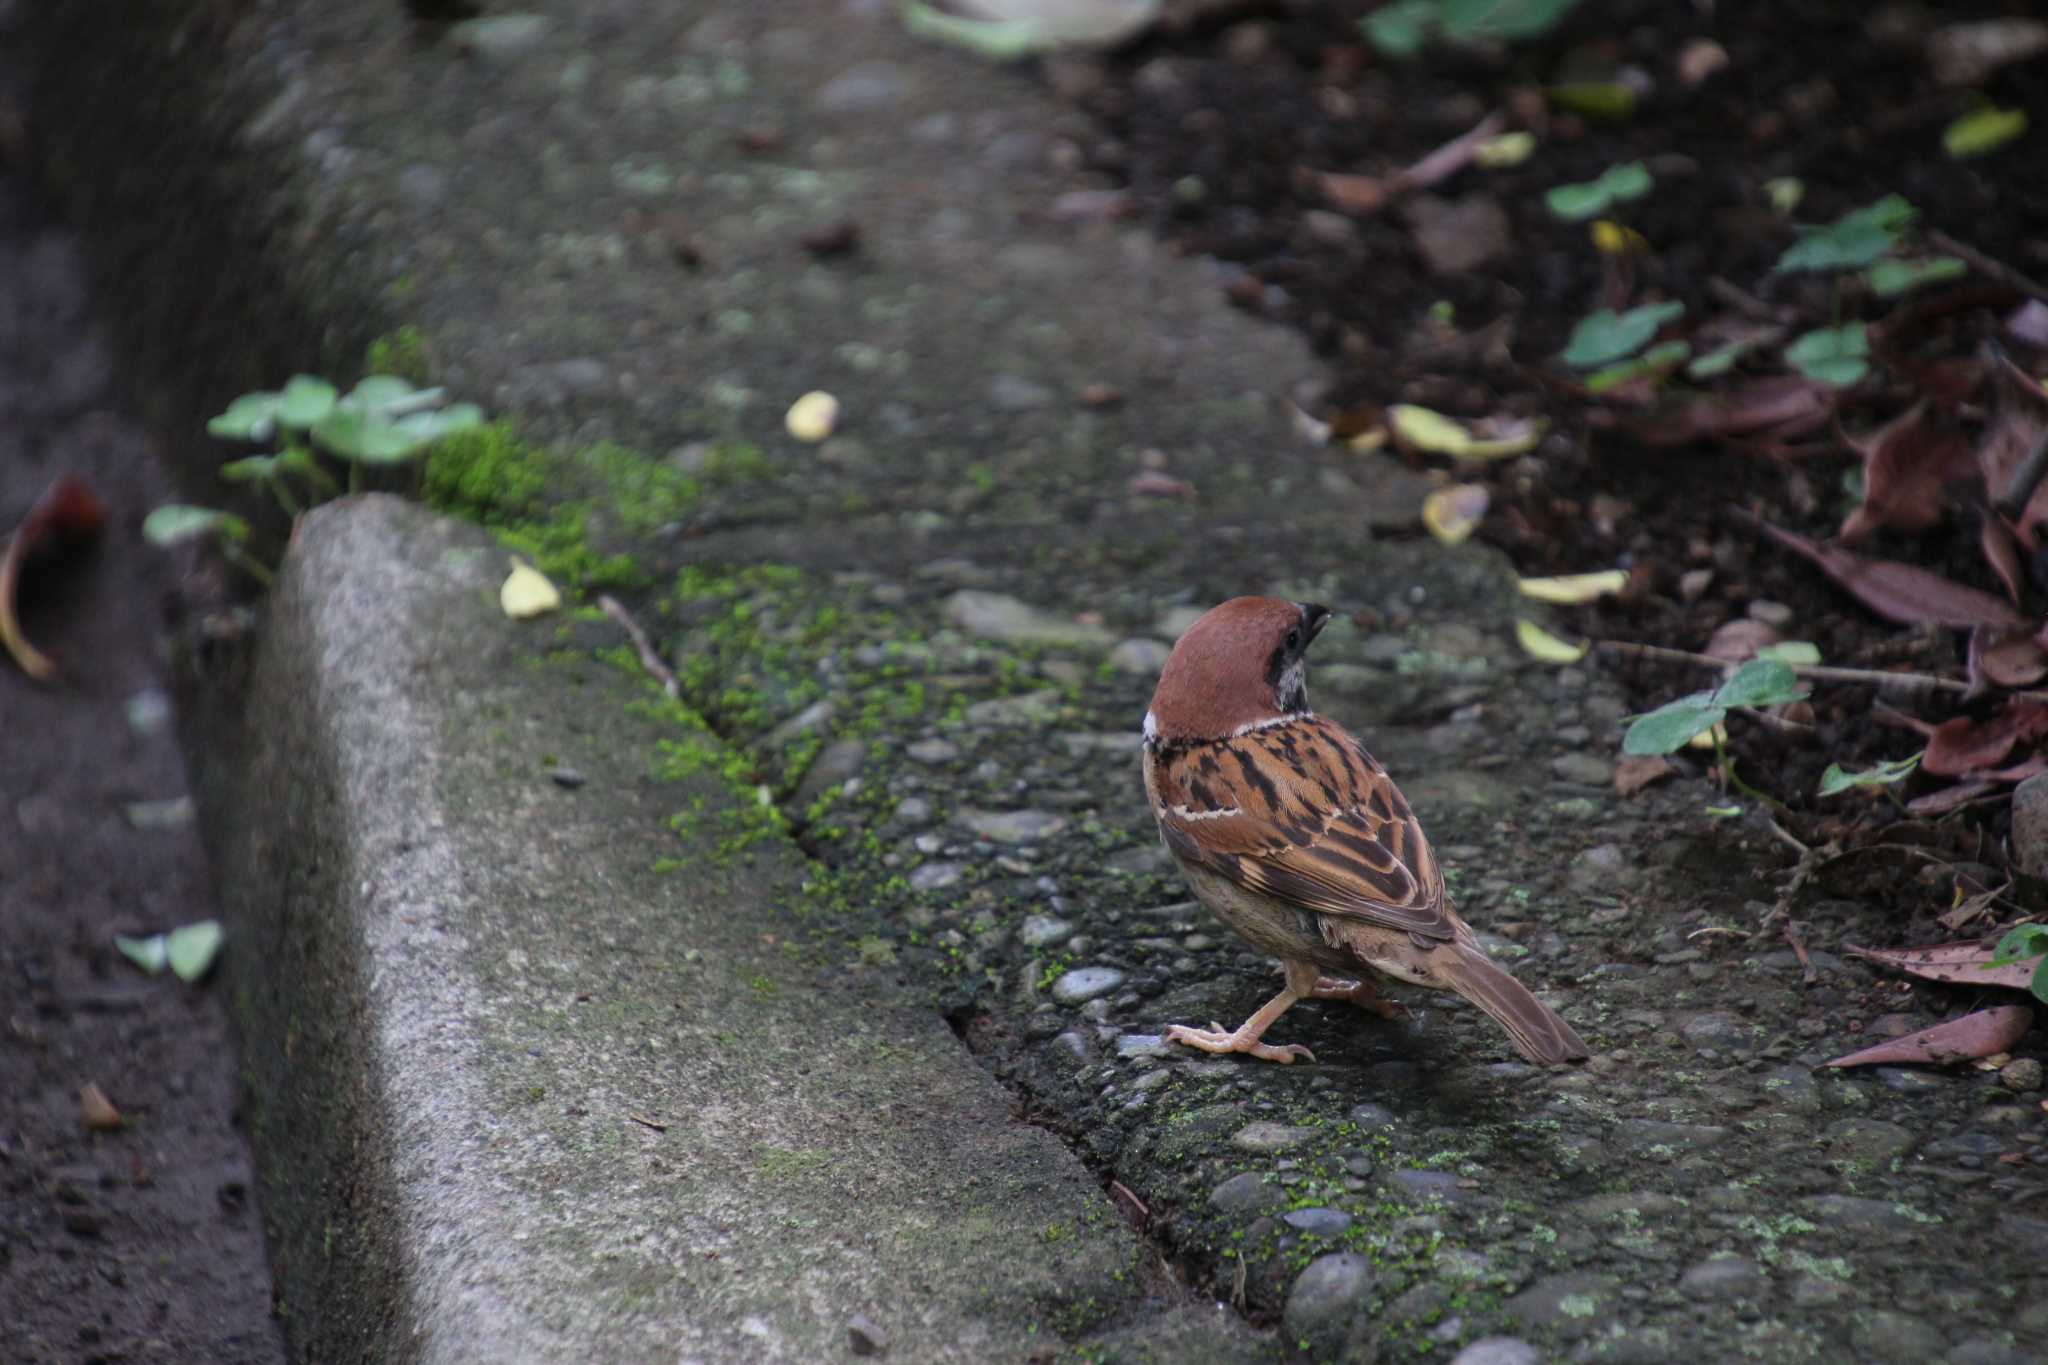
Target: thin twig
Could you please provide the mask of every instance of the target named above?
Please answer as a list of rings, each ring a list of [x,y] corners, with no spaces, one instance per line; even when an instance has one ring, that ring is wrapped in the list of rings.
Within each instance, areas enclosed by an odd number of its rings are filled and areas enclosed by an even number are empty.
[[[1793,951],[1802,969],[1802,984],[1813,985],[1818,978],[1818,973],[1812,963],[1805,945],[1795,930],[1793,924],[1789,920],[1782,926],[1782,935]]]
[[[1961,258],[1979,273],[2042,302],[2048,302],[2048,290],[2024,274],[1943,232],[1936,230],[1927,233],[1925,239],[1931,246]]]
[[[648,636],[626,608],[616,598],[606,595],[599,598],[599,607],[622,626],[632,640],[643,668],[660,682],[666,694],[673,699],[680,696],[680,688],[677,679],[652,646]]]
[[[1780,311],[1724,278],[1716,276],[1707,281],[1707,290],[1720,301],[1759,323],[1781,325],[1783,320]]]
[[[658,1120],[638,1114],[629,1113],[625,1116],[632,1121],[659,1133],[665,1133],[668,1125]]]
[[[1810,847],[1793,835],[1774,819],[1769,821],[1772,833],[1778,838],[1793,848],[1802,858],[1808,855],[1811,851]]]
[[[1787,664],[1796,676],[1823,681],[1872,685],[1908,691],[1935,690],[1967,694],[1971,689],[1969,682],[1927,674],[1818,665]],[[1731,673],[1739,665],[1707,655],[1625,641],[1593,641],[1596,648],[1634,657],[1692,664]],[[2022,699],[2048,702],[2048,691],[2015,691],[2004,695]]]

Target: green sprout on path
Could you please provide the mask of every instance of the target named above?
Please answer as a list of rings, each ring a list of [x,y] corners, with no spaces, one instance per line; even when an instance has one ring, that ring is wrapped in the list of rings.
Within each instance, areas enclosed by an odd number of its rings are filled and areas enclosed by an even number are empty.
[[[1856,771],[1845,770],[1838,764],[1832,762],[1824,772],[1818,790],[1818,795],[1824,798],[1860,787],[1885,786],[1901,781],[1917,770],[1922,755],[1917,753],[1904,759],[1883,761],[1871,769]]]
[[[1416,56],[1432,37],[1463,44],[1492,42],[1509,43],[1539,38],[1558,24],[1579,0],[1395,0],[1358,21],[1368,41],[1384,55],[1402,60]]]
[[[1859,321],[1832,328],[1818,328],[1802,334],[1784,352],[1785,360],[1809,380],[1835,387],[1848,387],[1862,379],[1869,371],[1869,340],[1866,325]]]
[[[1643,162],[1637,161],[1613,165],[1593,181],[1556,186],[1545,194],[1546,205],[1555,216],[1565,221],[1578,222],[1597,217],[1609,210],[1613,205],[1643,197],[1653,188],[1655,182]]]
[[[1658,755],[1674,752],[1723,723],[1730,710],[1788,703],[1805,699],[1809,694],[1799,683],[1791,665],[1776,657],[1758,657],[1741,666],[1716,689],[1689,694],[1636,718],[1624,736],[1623,751],[1631,755]]]
[[[1918,213],[1911,204],[1898,195],[1889,195],[1872,204],[1850,212],[1825,227],[1803,227],[1801,239],[1783,252],[1774,269],[1781,272],[1857,269],[1870,265],[1898,245],[1903,232]]]
[[[1813,648],[1795,649],[1782,644],[1742,665],[1715,689],[1688,694],[1635,719],[1624,736],[1623,752],[1637,757],[1673,753],[1703,734],[1711,734],[1718,768],[1727,784],[1772,807],[1781,804],[1737,779],[1726,751],[1725,719],[1731,710],[1784,704],[1805,699],[1808,695],[1785,655],[1789,648],[1793,658],[1806,658]]]
[[[480,426],[483,414],[474,404],[443,405],[443,389],[418,387],[392,375],[371,375],[345,395],[317,376],[297,375],[279,391],[257,391],[241,395],[207,425],[210,435],[260,443],[279,437],[278,451],[224,462],[220,472],[227,481],[262,483],[288,517],[297,517],[306,506],[339,493],[342,487],[320,457],[346,464],[349,492],[360,491],[363,467],[405,464],[446,435]],[[250,528],[242,518],[218,509],[170,503],[152,510],[142,528],[150,542],[165,547],[192,540],[212,538],[227,558],[268,586],[273,572],[246,552]]]

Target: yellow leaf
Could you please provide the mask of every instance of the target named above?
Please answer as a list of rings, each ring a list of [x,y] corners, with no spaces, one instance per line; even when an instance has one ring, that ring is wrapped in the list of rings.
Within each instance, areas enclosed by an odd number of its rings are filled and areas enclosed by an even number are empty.
[[[1384,426],[1372,426],[1346,439],[1345,444],[1348,449],[1357,452],[1364,453],[1379,449],[1385,445],[1389,434]]]
[[[2027,113],[2023,110],[1985,107],[1966,115],[1950,124],[1943,134],[1944,148],[1952,158],[1962,159],[1985,154],[2024,134],[2027,126]]]
[[[830,436],[836,428],[840,413],[840,404],[834,396],[824,391],[811,391],[802,395],[789,408],[785,418],[785,426],[790,435],[801,442],[812,443],[819,442]]]
[[[1715,748],[1717,742],[1725,746],[1727,739],[1727,731],[1724,723],[1717,722],[1714,726],[1693,736],[1688,742],[1688,746],[1695,749],[1710,750]]]
[[[1516,625],[1517,640],[1522,649],[1531,656],[1545,662],[1561,664],[1574,664],[1584,657],[1590,648],[1589,644],[1572,644],[1559,638],[1526,619],[1518,619]]]
[[[1460,459],[1485,460],[1518,455],[1532,448],[1541,437],[1547,425],[1543,420],[1498,422],[1502,434],[1481,436],[1456,421],[1432,410],[1413,405],[1397,404],[1388,408],[1388,420],[1398,438],[1409,446],[1423,451],[1450,455]]]
[[[1620,592],[1628,582],[1627,571],[1616,570],[1543,578],[1523,578],[1518,580],[1518,587],[1523,595],[1547,603],[1573,605],[1586,603],[1603,596]]]
[[[1488,490],[1481,484],[1458,484],[1436,490],[1427,495],[1422,505],[1422,519],[1427,529],[1444,545],[1456,545],[1467,539],[1482,521],[1489,504]]]
[[[1473,161],[1479,166],[1487,169],[1510,167],[1527,160],[1536,147],[1536,137],[1527,131],[1515,131],[1484,139],[1473,146]]]
[[[500,588],[500,606],[508,617],[524,620],[541,615],[560,606],[562,597],[556,586],[544,575],[521,559],[512,557],[512,570]]]
[[[1599,219],[1590,224],[1589,233],[1593,244],[1598,251],[1608,255],[1633,255],[1647,253],[1648,241],[1639,231],[1608,219]]]

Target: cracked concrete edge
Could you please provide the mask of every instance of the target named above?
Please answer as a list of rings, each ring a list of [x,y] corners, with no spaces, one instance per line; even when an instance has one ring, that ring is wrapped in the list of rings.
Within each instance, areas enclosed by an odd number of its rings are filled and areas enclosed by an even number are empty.
[[[202,684],[195,742],[214,751],[200,789],[231,937],[223,980],[236,998],[283,1312],[301,1358],[374,1361],[812,1361],[845,1357],[854,1316],[880,1323],[898,1360],[1019,1360],[1094,1338],[1109,1359],[1247,1360],[1268,1350],[1233,1316],[1154,1293],[1153,1258],[1052,1134],[1012,1118],[1008,1097],[935,1018],[863,995],[802,943],[800,854],[778,839],[677,869],[658,860],[692,852],[664,828],[667,814],[702,799],[714,814],[735,800],[710,774],[656,780],[648,767],[661,739],[692,741],[687,718],[634,677],[581,653],[546,655],[551,626],[509,622],[494,601],[505,561],[484,536],[398,499],[371,494],[308,515],[247,666],[246,690],[222,676]],[[589,779],[573,789],[550,780],[561,765]]]

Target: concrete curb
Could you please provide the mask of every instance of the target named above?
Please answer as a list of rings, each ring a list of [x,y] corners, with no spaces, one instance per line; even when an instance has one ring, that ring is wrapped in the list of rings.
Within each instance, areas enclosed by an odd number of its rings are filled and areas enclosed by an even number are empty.
[[[645,772],[659,740],[691,739],[674,712],[646,715],[642,682],[584,657],[542,660],[548,624],[512,624],[494,603],[505,561],[478,533],[374,495],[324,507],[307,518],[256,650],[246,699],[199,731],[222,746],[205,794],[233,945],[229,980],[239,1003],[283,1307],[298,1355],[325,1361],[810,1361],[843,1358],[863,1317],[903,1360],[1015,1361],[1137,1312],[1145,1251],[1058,1140],[1012,1118],[1007,1097],[934,1018],[879,1003],[839,984],[834,966],[785,952],[801,927],[789,906],[803,870],[792,849],[765,843],[742,862],[693,856],[682,870],[655,870],[682,850],[663,818],[700,797],[715,810],[733,800],[711,775],[656,783]],[[1205,1336],[1209,1348],[1250,1345],[1230,1319]],[[573,789],[550,777],[565,767],[588,779]]]

